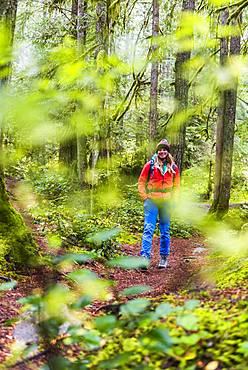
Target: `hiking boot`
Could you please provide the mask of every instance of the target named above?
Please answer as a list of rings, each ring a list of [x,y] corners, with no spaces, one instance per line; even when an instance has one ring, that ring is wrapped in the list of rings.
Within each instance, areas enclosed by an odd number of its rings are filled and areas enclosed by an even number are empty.
[[[162,269],[167,267],[168,263],[167,258],[167,256],[161,256],[160,259],[160,261],[158,265],[158,268]]]

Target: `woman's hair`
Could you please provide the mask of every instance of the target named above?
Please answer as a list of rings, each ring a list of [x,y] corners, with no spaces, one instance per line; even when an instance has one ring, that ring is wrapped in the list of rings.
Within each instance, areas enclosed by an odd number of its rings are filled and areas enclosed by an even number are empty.
[[[174,174],[176,173],[174,169],[173,168],[174,163],[175,165],[175,161],[172,155],[168,152],[166,159],[168,171]]]

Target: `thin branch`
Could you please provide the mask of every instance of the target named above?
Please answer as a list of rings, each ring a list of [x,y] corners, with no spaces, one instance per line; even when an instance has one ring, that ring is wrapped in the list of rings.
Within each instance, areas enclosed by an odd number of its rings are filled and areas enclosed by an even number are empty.
[[[7,365],[7,368],[14,368],[14,367],[23,365],[27,363],[28,362],[39,359],[41,357],[44,355],[48,354],[50,352],[51,348],[47,348],[49,349],[46,349],[30,357],[17,362],[13,365]]]
[[[206,142],[209,138],[209,123],[211,116],[213,116],[217,109],[215,106],[213,109],[212,105],[209,110],[207,118],[205,131],[206,133]]]
[[[134,96],[133,93],[137,91],[136,90],[137,86],[141,85],[141,80],[146,70],[146,65],[138,74],[135,78],[124,99],[117,109],[115,113],[114,112],[113,120],[118,122],[120,120],[127,111],[130,106],[131,103],[130,100],[132,101]],[[128,103],[123,112],[120,114],[121,109],[125,106],[125,104],[129,98],[129,97],[131,93],[131,98]]]
[[[241,3],[248,1],[246,0],[243,0],[239,1],[235,2],[237,3],[227,4],[222,6],[216,9],[216,13],[217,12],[224,10],[228,8],[229,9],[233,7],[235,7],[241,5],[243,4]]]
[[[204,3],[204,0],[201,0],[201,1],[197,8],[197,12],[199,12],[204,9],[204,8],[208,5]]]
[[[3,276],[0,276],[0,280],[2,280],[6,282],[10,282],[11,280],[11,278]]]
[[[231,13],[227,21],[227,25],[228,24],[230,23],[232,19],[237,18],[245,7],[248,6],[248,0],[245,0],[244,3],[239,6],[235,11]]]
[[[133,77],[134,79],[132,83],[132,84],[127,93],[124,99],[117,109],[113,116],[113,120],[118,122],[120,119],[120,117],[122,118],[125,113],[126,113],[130,106],[131,102],[129,101],[127,105],[124,109],[124,114],[122,113],[119,115],[121,108],[124,106],[130,95],[132,93],[130,101],[131,100],[132,101],[134,96],[132,92],[134,90],[135,92],[139,91],[135,87],[145,84],[142,82],[141,81],[145,73],[146,69],[147,66],[150,61],[151,55],[152,57],[152,52],[151,47],[150,47],[147,54],[147,61],[145,65],[137,75],[136,77],[133,73]]]
[[[207,63],[203,63],[198,69],[193,76],[189,82],[189,86],[190,88],[195,79],[199,74],[205,66],[206,64]],[[218,49],[211,54],[210,57],[212,57],[217,54],[220,50],[220,48]]]
[[[247,105],[248,105],[248,102],[244,100],[238,96],[237,97],[238,99]]]
[[[135,6],[138,1],[139,0],[134,0],[133,5],[132,3],[131,8],[128,14],[128,19],[130,17]]]
[[[129,109],[133,100],[136,96],[138,93],[140,86],[144,85],[145,84],[147,83],[145,82],[139,81],[139,83],[137,83],[137,84],[134,88],[133,92],[129,101],[124,110],[121,114],[121,115],[117,117],[116,122],[119,122],[123,117]],[[145,74],[145,71],[144,72]]]
[[[174,111],[172,114],[171,112],[167,119],[162,125],[161,123],[161,127],[163,127],[167,126],[170,121],[174,115]]]

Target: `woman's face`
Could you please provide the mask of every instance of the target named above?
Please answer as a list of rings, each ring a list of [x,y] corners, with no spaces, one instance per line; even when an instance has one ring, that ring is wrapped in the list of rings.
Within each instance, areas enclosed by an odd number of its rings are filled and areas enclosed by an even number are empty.
[[[158,158],[162,160],[166,158],[168,154],[168,152],[164,147],[160,147],[162,148],[159,148],[158,153]]]

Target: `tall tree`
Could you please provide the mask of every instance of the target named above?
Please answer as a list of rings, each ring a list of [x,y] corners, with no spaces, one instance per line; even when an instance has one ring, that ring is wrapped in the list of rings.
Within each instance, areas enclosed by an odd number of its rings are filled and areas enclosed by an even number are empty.
[[[184,111],[187,109],[188,105],[189,81],[184,76],[183,68],[186,62],[190,59],[191,53],[190,51],[183,51],[177,53],[176,57],[175,68],[175,98],[177,105],[175,116],[179,113]],[[186,125],[185,123],[181,123],[180,127],[176,127],[177,132],[173,132],[172,141],[172,152],[182,173],[183,167],[183,162],[185,147]],[[182,12],[194,12],[195,8],[195,0],[183,0],[182,7]],[[187,37],[193,37],[193,33],[192,35],[187,35]]]
[[[104,52],[108,55],[109,38],[108,19],[108,9],[109,1],[104,1],[100,0],[102,1],[97,1],[96,6],[96,38],[98,46],[97,47],[95,53],[96,58],[100,52]]]
[[[157,110],[158,90],[158,84],[159,64],[157,55],[156,51],[158,50],[158,46],[156,42],[156,38],[159,34],[159,0],[153,0],[153,7],[152,30],[152,47],[151,45],[153,59],[151,67],[151,74],[150,97],[150,101],[149,124],[149,129],[150,139],[154,141],[156,139],[157,133],[158,109]]]
[[[76,170],[77,154],[77,142],[76,138],[72,135],[71,136],[69,131],[69,133],[69,139],[65,139],[61,144],[60,142],[59,153],[59,160],[64,164],[69,167],[74,166],[72,167],[74,171]],[[72,26],[71,31],[71,35],[73,38],[77,39],[78,27],[78,0],[72,0],[71,7],[71,20]],[[65,127],[66,132],[71,130],[71,128],[69,127]]]
[[[86,43],[87,29],[87,0],[73,0],[72,5],[72,15],[74,19],[74,25],[75,37],[77,41],[77,44],[79,51],[82,50]],[[87,140],[86,136],[80,133],[82,130],[78,127],[76,144],[77,150],[77,172],[79,183],[82,186],[85,180],[85,174],[87,167],[87,149],[86,151]],[[80,121],[82,122],[78,122],[78,126],[79,126],[85,122]]]
[[[68,166],[73,165],[73,169],[77,172],[78,179],[81,186],[84,181],[84,176],[86,169],[86,138],[81,136],[80,134],[76,133],[75,137],[71,137],[60,144],[59,155],[60,161]],[[77,41],[77,45],[80,50],[86,44],[86,33],[87,25],[86,21],[87,1],[85,0],[72,0],[71,7],[71,21],[72,25],[71,32],[71,36]],[[69,127],[64,129],[70,130]]]
[[[0,3],[0,32],[5,32],[6,36],[6,48],[10,48],[12,44],[14,35],[15,24],[16,20],[17,4],[17,0],[1,0]],[[4,69],[6,70],[4,74],[3,72],[3,77],[0,77],[0,88],[6,83],[9,76],[8,66],[9,66],[10,61],[5,62],[3,63],[0,62],[0,71]],[[3,134],[3,122],[1,122],[0,129],[0,150],[2,150]],[[2,168],[1,171],[2,173]]]
[[[216,135],[216,149],[215,172],[215,178],[214,199],[210,211],[216,213],[217,217],[221,218],[228,210],[229,206],[231,182],[232,162],[233,155],[234,135],[235,125],[236,107],[238,80],[234,79],[232,88],[223,89],[220,93],[220,102],[218,111],[218,115]],[[240,36],[234,36],[230,37],[223,37],[220,41],[220,63],[224,68],[230,57],[240,54]],[[227,9],[221,13],[221,22],[224,27],[227,24],[229,16],[229,12]]]
[[[28,232],[21,217],[11,205],[9,201],[5,186],[4,173],[2,163],[0,163],[0,269],[6,269],[3,265],[4,260],[12,265],[19,266],[23,268],[28,264],[32,262],[35,252],[36,247],[29,231]],[[13,41],[16,17],[17,5],[17,0],[2,0],[0,4],[0,32],[6,32],[7,42],[7,48],[11,46]],[[7,78],[5,77],[0,80],[0,88],[3,88],[7,82]],[[3,149],[1,139],[0,156]],[[3,24],[8,28],[3,29]],[[6,65],[0,65],[3,69]],[[2,122],[0,122],[0,126],[2,126]]]
[[[17,8],[17,4],[18,0],[1,0],[0,3],[0,19],[6,23],[10,29],[11,40],[12,38],[13,40],[15,25]]]
[[[99,60],[104,60],[105,55],[108,55],[109,43],[109,34],[108,11],[109,1],[104,1],[100,0],[102,1],[97,1],[95,9],[96,15],[96,25],[95,32],[97,44],[95,51],[95,57],[97,65]],[[108,133],[108,126],[106,122],[105,111],[106,98],[105,95],[102,98],[102,107],[99,113],[99,134],[94,135],[94,146],[91,155],[91,165],[94,169],[100,155],[103,157],[108,157],[108,150],[105,149],[108,148],[108,141],[107,137]],[[99,68],[99,72],[102,73],[101,68]]]

